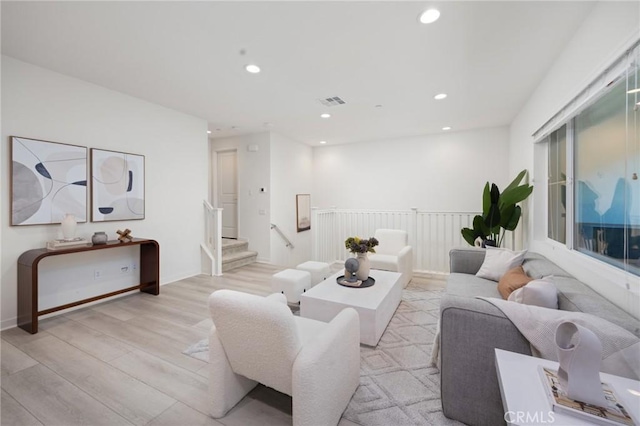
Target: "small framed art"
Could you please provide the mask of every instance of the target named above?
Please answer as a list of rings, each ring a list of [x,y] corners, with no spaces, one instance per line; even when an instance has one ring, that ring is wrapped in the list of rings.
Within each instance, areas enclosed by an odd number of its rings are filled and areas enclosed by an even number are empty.
[[[310,194],[296,194],[296,216],[297,232],[305,231],[310,229],[310,216],[311,212],[310,203]]]

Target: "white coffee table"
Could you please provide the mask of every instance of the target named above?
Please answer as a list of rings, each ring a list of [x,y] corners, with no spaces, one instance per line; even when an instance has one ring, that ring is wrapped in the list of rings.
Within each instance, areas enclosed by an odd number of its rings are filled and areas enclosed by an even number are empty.
[[[352,288],[339,285],[336,281],[337,276],[343,275],[343,271],[336,273],[304,293],[300,296],[300,316],[326,322],[330,321],[345,308],[352,307],[358,312],[360,321],[360,342],[375,347],[401,301],[403,287],[400,281],[401,273],[377,270],[371,270],[369,275],[375,279],[375,286],[364,288]]]
[[[495,348],[496,366],[507,425],[527,426],[534,425],[559,425],[563,426],[597,424],[588,422],[584,419],[560,412],[551,412],[551,405],[545,394],[538,370],[539,365],[556,370],[559,366],[556,362],[515,353]],[[614,388],[623,405],[637,416],[640,412],[640,382],[633,380],[604,373],[600,373],[602,381],[610,383]]]

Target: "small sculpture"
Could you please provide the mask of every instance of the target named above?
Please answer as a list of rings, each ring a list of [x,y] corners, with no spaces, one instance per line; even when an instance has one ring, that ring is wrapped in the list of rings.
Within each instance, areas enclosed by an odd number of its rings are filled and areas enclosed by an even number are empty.
[[[348,282],[352,283],[357,281],[356,273],[359,268],[359,261],[355,258],[350,258],[345,261],[345,278]]]
[[[602,356],[602,344],[596,335],[591,330],[568,321],[558,325],[555,334],[556,349],[559,361],[558,377],[560,385],[570,399],[603,407],[607,405],[599,375]]]
[[[123,231],[117,230],[117,234],[119,235],[118,240],[121,242],[129,242],[133,240],[133,237],[129,234],[132,232],[128,228]]]

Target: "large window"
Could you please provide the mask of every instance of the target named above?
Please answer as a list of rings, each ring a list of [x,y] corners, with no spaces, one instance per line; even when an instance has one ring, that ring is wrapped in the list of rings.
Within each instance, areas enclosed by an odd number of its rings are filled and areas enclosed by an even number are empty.
[[[562,243],[566,243],[566,158],[567,126],[563,125],[560,129],[552,133],[549,137],[549,164],[548,168],[549,172],[548,195],[548,237]]]
[[[566,243],[569,247],[640,276],[640,175],[640,73],[635,62],[621,78],[610,84],[591,102],[546,138],[548,145],[548,237],[561,243]]]

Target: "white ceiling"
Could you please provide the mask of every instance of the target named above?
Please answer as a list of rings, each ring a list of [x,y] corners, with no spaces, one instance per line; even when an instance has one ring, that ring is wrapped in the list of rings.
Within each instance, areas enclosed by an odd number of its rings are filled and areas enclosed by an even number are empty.
[[[2,53],[21,60],[206,119],[213,137],[255,132],[270,129],[314,146],[322,139],[332,144],[441,132],[442,126],[452,126],[453,131],[507,125],[511,122],[593,6],[593,2],[500,1],[496,2],[185,2],[2,2]],[[441,12],[441,18],[431,26],[417,23],[419,12],[435,5]],[[326,108],[317,99],[339,95],[347,104]],[[253,76],[243,69],[248,62],[258,64],[264,71]],[[442,101],[433,100],[433,96],[444,91],[450,96]],[[318,117],[324,111],[333,114],[329,120]]]

